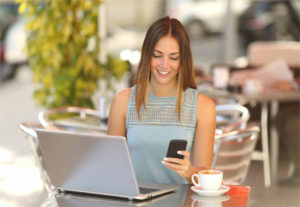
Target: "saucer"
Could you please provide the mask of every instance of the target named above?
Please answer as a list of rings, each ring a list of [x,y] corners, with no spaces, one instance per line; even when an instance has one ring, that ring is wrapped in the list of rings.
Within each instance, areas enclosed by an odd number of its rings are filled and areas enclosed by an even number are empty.
[[[203,189],[196,186],[192,186],[191,189],[196,193],[201,196],[218,196],[222,195],[227,192],[230,188],[229,186],[222,185],[219,190],[211,191],[213,190],[203,190]]]
[[[198,201],[211,203],[212,202],[221,202],[230,200],[230,196],[225,194],[226,195],[214,196],[200,196],[197,194],[193,194],[191,197],[192,200],[196,200]]]

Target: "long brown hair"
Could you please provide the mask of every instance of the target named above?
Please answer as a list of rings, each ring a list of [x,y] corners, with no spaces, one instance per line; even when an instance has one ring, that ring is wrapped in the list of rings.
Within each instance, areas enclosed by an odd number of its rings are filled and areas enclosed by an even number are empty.
[[[147,32],[143,43],[140,62],[139,63],[136,74],[135,79],[136,88],[135,95],[136,110],[140,121],[140,109],[142,105],[145,107],[145,101],[149,85],[151,65],[151,59],[154,48],[160,38],[169,35],[177,40],[179,45],[180,61],[178,76],[177,89],[178,87],[176,106],[176,110],[179,120],[180,120],[182,93],[184,91],[189,87],[196,89],[197,87],[194,76],[194,72],[193,68],[192,57],[190,46],[190,40],[186,31],[183,25],[175,18],[171,18],[167,16],[158,20],[151,25]]]

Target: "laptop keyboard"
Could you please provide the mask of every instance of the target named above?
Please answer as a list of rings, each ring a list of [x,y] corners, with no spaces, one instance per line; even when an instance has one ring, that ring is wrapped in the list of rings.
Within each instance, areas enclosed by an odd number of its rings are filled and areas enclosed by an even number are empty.
[[[148,194],[159,190],[160,189],[151,188],[139,187],[139,190],[141,194]]]

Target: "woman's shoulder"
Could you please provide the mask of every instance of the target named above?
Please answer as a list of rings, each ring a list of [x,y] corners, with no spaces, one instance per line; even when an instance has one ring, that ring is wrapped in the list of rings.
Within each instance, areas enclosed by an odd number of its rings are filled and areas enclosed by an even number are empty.
[[[121,116],[125,117],[126,116],[126,112],[129,99],[131,90],[133,89],[129,88],[126,88],[117,92],[114,97],[111,104],[111,113],[115,116]]]
[[[121,102],[125,103],[123,102],[128,102],[130,95],[130,94],[133,89],[131,88],[126,88],[124,89],[123,89],[117,92],[114,97],[115,101]]]
[[[210,110],[208,109],[212,110],[213,109],[214,111],[215,107],[215,102],[210,98],[200,93],[198,93],[197,102],[197,107],[198,105],[200,109],[205,110]]]
[[[198,93],[197,101],[196,118],[196,119],[198,123],[201,122],[201,123],[210,122],[209,120],[213,121],[214,120],[215,122],[216,113],[215,102],[210,98],[200,93]]]

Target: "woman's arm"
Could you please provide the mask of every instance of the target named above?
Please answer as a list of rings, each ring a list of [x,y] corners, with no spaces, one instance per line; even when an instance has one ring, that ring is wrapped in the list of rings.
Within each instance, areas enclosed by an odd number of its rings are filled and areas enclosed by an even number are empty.
[[[113,135],[126,136],[126,129],[125,124],[126,118],[126,114],[128,102],[131,90],[132,89],[128,88],[120,91],[115,95],[112,101],[112,102],[108,119],[108,127],[107,134],[109,135]]]
[[[215,105],[213,101],[207,97],[199,94],[197,99],[196,120],[196,126],[195,130],[194,143],[192,151],[192,165],[190,162],[190,153],[186,151],[180,151],[180,155],[184,155],[184,159],[172,158],[165,158],[162,162],[165,166],[177,173],[182,177],[186,178],[189,183],[191,183],[191,177],[194,173],[198,173],[200,170],[209,169],[211,168],[212,159],[213,155],[214,135],[215,135],[216,119]]]
[[[196,117],[196,127],[195,132],[194,143],[192,153],[193,151],[192,160],[192,164],[196,169],[194,173],[198,173],[199,170],[204,169],[210,169],[211,167],[213,155],[215,130],[216,126],[216,114],[215,105],[213,101],[209,98],[200,94],[199,93],[198,98]],[[191,175],[189,178],[190,179]]]

